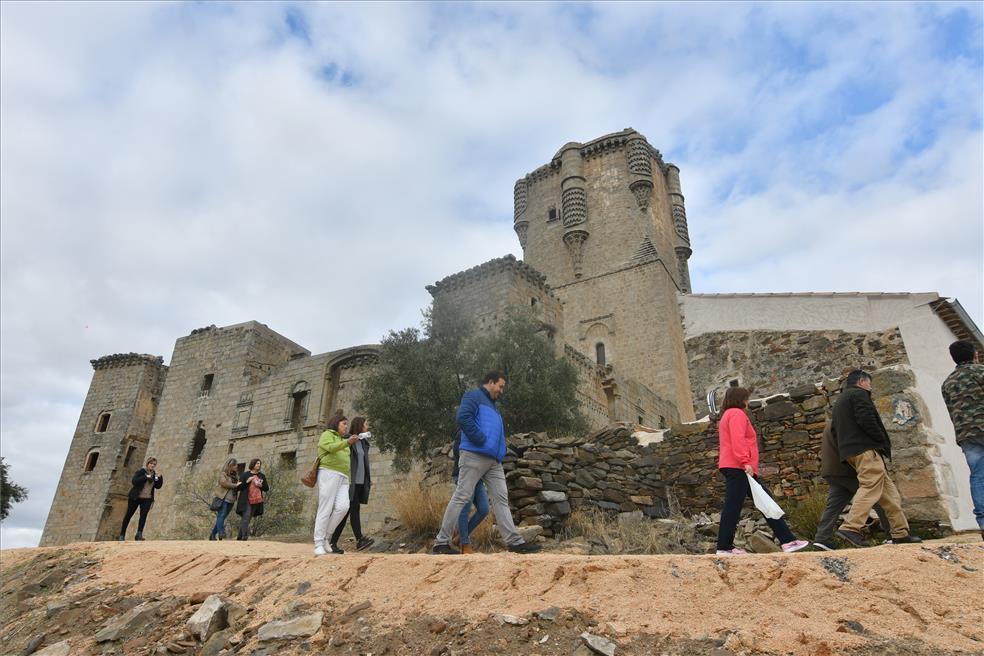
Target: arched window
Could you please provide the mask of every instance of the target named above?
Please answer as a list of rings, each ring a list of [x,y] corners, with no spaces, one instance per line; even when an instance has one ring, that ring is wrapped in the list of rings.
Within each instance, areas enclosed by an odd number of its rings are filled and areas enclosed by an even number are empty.
[[[111,413],[107,412],[102,412],[99,416],[97,420],[95,430],[94,432],[99,433],[103,433],[107,431],[109,426],[110,421]]]
[[[606,365],[606,355],[605,348],[605,344],[600,342],[596,344],[596,360],[597,364],[602,365]]]
[[[305,381],[298,381],[293,387],[288,398],[285,416],[285,423],[289,424],[292,428],[300,428],[307,419],[308,409],[308,403],[310,395],[310,385]]]
[[[93,471],[97,463],[99,455],[99,451],[94,449],[87,453],[84,463],[84,472],[87,473]]]

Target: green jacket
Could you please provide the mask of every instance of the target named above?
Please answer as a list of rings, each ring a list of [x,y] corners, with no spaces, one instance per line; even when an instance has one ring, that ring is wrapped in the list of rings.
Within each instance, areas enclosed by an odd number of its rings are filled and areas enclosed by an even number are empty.
[[[350,473],[350,462],[349,445],[346,439],[333,430],[327,430],[321,435],[318,446],[319,466],[339,472],[348,477]]]
[[[942,393],[954,426],[957,443],[972,442],[984,445],[984,365],[969,363],[960,363],[942,384]]]

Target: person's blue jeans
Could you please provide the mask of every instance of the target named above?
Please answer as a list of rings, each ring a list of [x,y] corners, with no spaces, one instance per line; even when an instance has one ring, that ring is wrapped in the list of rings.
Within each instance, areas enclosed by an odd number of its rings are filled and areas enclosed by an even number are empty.
[[[488,498],[483,480],[479,480],[474,489],[472,504],[465,506],[460,513],[458,521],[458,528],[460,544],[470,544],[470,533],[481,523],[488,514],[489,510]],[[473,505],[476,512],[470,516],[471,506]]]
[[[211,533],[210,537],[216,537],[220,534],[224,534],[224,523],[233,505],[233,502],[224,501],[221,508],[217,513],[216,521]]]
[[[964,453],[970,472],[970,486],[975,515],[979,528],[984,529],[984,445],[976,442],[965,441],[959,445]]]

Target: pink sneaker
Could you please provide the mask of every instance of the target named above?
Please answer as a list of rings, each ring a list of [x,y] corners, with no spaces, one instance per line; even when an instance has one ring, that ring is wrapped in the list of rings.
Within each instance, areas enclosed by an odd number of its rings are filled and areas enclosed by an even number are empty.
[[[726,556],[737,555],[745,555],[749,552],[739,548],[733,548],[729,550],[717,550],[715,555],[722,555]]]
[[[795,540],[781,545],[782,550],[787,553],[792,553],[800,550],[810,545],[809,541],[801,540]]]

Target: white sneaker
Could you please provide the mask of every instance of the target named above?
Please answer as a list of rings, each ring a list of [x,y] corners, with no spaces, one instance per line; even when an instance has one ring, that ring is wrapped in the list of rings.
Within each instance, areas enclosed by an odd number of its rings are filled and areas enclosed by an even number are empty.
[[[328,553],[322,544],[318,544],[315,548],[314,551],[314,555],[318,556],[325,555]]]
[[[733,548],[729,550],[717,550],[716,555],[726,556],[737,555],[747,555],[748,552],[742,549],[738,548]]]
[[[808,546],[809,546],[810,542],[805,540],[794,540],[794,541],[783,544],[781,548],[786,553],[792,553],[800,550]]]

